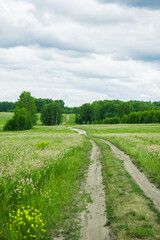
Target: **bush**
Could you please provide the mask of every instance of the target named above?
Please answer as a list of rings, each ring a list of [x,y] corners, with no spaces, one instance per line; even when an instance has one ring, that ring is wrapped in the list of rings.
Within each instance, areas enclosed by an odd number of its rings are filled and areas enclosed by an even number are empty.
[[[120,118],[116,116],[112,118],[106,118],[101,122],[104,124],[119,124],[120,122]]]
[[[32,127],[32,121],[30,117],[28,112],[27,112],[26,108],[19,109],[19,107],[16,107],[15,112],[14,110],[14,115],[12,119],[8,120],[6,124],[3,129],[5,131],[9,131],[24,130],[31,129]]]

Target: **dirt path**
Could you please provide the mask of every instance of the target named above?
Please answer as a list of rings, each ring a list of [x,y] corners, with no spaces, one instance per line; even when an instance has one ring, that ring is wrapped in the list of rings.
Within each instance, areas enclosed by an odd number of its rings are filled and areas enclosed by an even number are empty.
[[[98,160],[100,152],[98,147],[94,141],[90,140],[92,144],[91,163],[89,167],[88,173],[85,185],[85,189],[90,195],[93,203],[89,203],[86,211],[82,212],[81,217],[82,222],[81,235],[81,240],[107,240],[111,239],[111,235],[109,227],[105,226],[107,220],[106,216],[105,197],[105,192],[103,186],[103,182],[101,170],[101,164]],[[70,127],[70,129],[82,134],[86,135],[86,131]]]
[[[72,127],[68,127],[69,129],[77,132],[80,134],[82,134],[86,135],[86,131],[85,130],[77,129],[76,129]]]
[[[145,173],[140,172],[138,169],[133,163],[128,155],[127,155],[122,151],[110,142],[106,140],[100,139],[104,142],[110,146],[112,151],[113,152],[115,156],[124,161],[124,164],[125,168],[127,171],[132,177],[138,186],[142,189],[146,196],[150,198],[153,202],[158,211],[160,211],[160,190],[156,188],[154,184],[151,183],[144,174]]]
[[[83,240],[105,240],[110,239],[109,234],[110,232],[108,227],[104,226],[106,222],[105,203],[105,192],[103,187],[101,169],[101,164],[98,160],[99,154],[99,149],[97,145],[96,145],[94,141],[91,141],[93,148],[92,147],[91,160],[92,162],[89,168],[88,174],[85,186],[87,192],[90,193],[91,198],[93,202],[89,204],[87,209],[88,211],[83,212],[81,216],[82,221],[81,238]]]
[[[67,114],[66,119],[63,123],[64,126],[66,122],[69,121],[69,114]]]

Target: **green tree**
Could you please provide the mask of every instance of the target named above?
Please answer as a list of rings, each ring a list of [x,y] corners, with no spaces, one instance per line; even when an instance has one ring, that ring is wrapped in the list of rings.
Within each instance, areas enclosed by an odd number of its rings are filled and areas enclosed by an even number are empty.
[[[17,107],[19,107],[19,109],[26,108],[27,111],[30,116],[32,123],[32,125],[35,125],[37,120],[37,108],[35,102],[35,98],[31,96],[31,93],[29,92],[24,92],[26,91],[22,92],[20,96],[19,97],[17,104]]]
[[[22,130],[31,129],[32,127],[32,122],[29,114],[26,108],[21,108],[20,110],[18,106],[17,106],[14,112],[14,117],[13,115],[12,119],[8,120],[4,127],[4,131],[11,131]]]
[[[91,105],[88,103],[83,104],[80,108],[80,117],[79,117],[82,122],[84,121],[87,125],[88,122],[91,123]]]
[[[48,104],[46,104],[43,108],[41,114],[41,120],[44,125],[59,125],[61,123],[62,119],[62,109],[59,103],[55,102]]]

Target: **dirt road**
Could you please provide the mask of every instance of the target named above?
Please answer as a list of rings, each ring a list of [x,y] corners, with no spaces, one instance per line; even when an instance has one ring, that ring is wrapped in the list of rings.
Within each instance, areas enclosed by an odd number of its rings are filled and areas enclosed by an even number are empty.
[[[64,126],[66,122],[69,121],[69,114],[67,114],[66,119],[63,123]]]
[[[81,240],[107,240],[111,239],[111,235],[109,227],[105,226],[107,219],[106,215],[105,198],[105,193],[104,189],[103,184],[101,169],[101,164],[98,160],[100,152],[98,147],[94,141],[90,140],[92,144],[91,163],[89,167],[88,173],[85,185],[85,191],[89,193],[91,197],[93,203],[89,203],[87,207],[87,210],[82,213],[81,216],[82,223],[81,234]],[[70,129],[82,134],[86,135],[86,131],[70,127]]]
[[[155,187],[155,185],[150,182],[144,174],[145,173],[140,172],[136,166],[133,163],[128,155],[127,155],[122,151],[110,142],[106,140],[101,139],[101,140],[110,146],[112,151],[115,156],[124,161],[124,164],[125,168],[127,171],[132,177],[138,186],[143,190],[144,194],[152,200],[157,210],[160,211],[160,190]]]
[[[98,160],[99,154],[99,149],[97,145],[96,145],[94,141],[91,141],[93,148],[92,147],[91,160],[91,164],[89,168],[88,174],[85,186],[85,190],[90,194],[92,201],[87,207],[87,211],[82,213],[81,217],[82,221],[81,238],[79,239],[86,240],[107,240],[111,238],[109,236],[110,232],[109,228],[105,226],[106,220],[106,214],[105,209],[106,211],[105,202],[105,192],[103,187],[101,169],[101,164]]]

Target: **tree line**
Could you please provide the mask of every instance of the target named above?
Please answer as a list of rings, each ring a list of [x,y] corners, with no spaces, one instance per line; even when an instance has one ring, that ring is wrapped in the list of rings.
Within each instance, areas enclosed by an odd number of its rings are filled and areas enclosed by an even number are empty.
[[[160,109],[160,102],[142,101],[136,101],[132,100],[126,102],[118,100],[106,100],[102,101],[98,101],[91,103],[93,104],[87,103],[83,104],[82,106],[76,109],[76,117],[75,122],[79,124],[96,123],[105,123],[103,124],[110,123],[115,123],[126,122],[126,123],[132,120],[124,120],[130,117],[131,118],[129,114],[133,113],[138,113],[138,114],[143,116],[142,112],[149,112],[148,114],[153,111],[159,111]],[[154,116],[151,120],[157,121]],[[143,122],[144,121],[139,119],[139,123]],[[154,114],[157,116],[158,112]],[[143,119],[143,117],[139,118]],[[125,117],[128,116],[129,115],[129,117]]]
[[[34,98],[33,96],[37,110],[38,113],[42,113],[41,112],[43,108],[46,104],[49,104],[54,102],[59,104],[63,110],[63,113],[70,114],[75,113],[75,112],[77,108],[75,107],[69,107],[65,106],[65,104],[63,100],[54,100],[47,98]],[[17,105],[18,101],[14,102],[2,101],[4,102],[0,102],[0,112],[14,112],[15,109]]]

